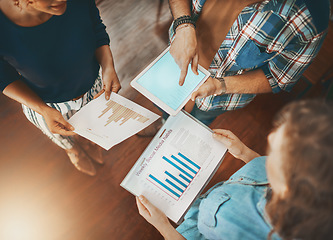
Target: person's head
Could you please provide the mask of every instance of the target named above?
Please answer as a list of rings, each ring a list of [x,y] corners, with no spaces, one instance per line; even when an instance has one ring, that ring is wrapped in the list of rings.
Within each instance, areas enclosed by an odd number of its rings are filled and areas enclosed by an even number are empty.
[[[47,13],[53,15],[61,15],[66,11],[67,5],[67,0],[13,0],[14,4],[18,7],[24,7],[25,9],[29,9],[34,11],[38,11],[43,13]]]
[[[266,210],[275,231],[284,239],[328,239],[332,237],[333,221],[333,105],[320,100],[309,100],[292,103],[283,108],[277,116],[274,122],[274,129],[268,138],[269,149],[266,163],[267,175],[272,187],[272,194],[266,205]]]

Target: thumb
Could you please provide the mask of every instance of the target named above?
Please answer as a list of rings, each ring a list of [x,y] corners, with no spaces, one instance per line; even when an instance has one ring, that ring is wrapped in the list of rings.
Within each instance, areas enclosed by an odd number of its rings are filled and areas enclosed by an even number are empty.
[[[152,204],[142,195],[141,195],[138,197],[140,202],[147,208],[150,208],[148,207]]]
[[[196,54],[193,59],[191,64],[191,68],[194,74],[195,73],[197,75],[199,75],[198,70],[198,54]]]
[[[111,88],[110,84],[106,84],[104,90],[105,88],[105,99],[108,100],[110,99],[111,92]]]
[[[222,143],[227,147],[230,147],[232,144],[231,139],[229,138],[225,135],[219,134],[215,132],[214,131],[213,138],[215,139]]]
[[[223,129],[213,129],[214,133],[221,135],[224,135],[230,138],[232,134],[233,133],[229,130]]]
[[[61,123],[66,129],[70,131],[74,131],[75,130],[74,127],[61,116],[58,121],[60,122],[58,123]]]
[[[201,98],[206,97],[202,90],[199,88],[198,90],[192,93],[191,98],[192,101],[195,101],[196,98]]]

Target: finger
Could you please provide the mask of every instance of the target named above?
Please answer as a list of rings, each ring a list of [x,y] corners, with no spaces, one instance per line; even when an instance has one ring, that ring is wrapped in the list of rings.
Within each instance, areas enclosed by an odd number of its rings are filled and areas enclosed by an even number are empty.
[[[151,216],[150,212],[148,210],[141,202],[138,197],[136,197],[136,201],[138,209],[140,215],[148,221]]]
[[[231,140],[233,139],[227,137],[227,136],[219,134],[214,133],[213,136],[213,138],[220,142],[223,142],[221,143],[225,144],[225,146],[229,148],[232,144]]]
[[[68,131],[64,129],[60,129],[56,132],[59,134],[65,136],[72,136],[76,134],[77,133],[71,132],[73,131]]]
[[[188,63],[182,65],[181,72],[179,80],[179,85],[181,86],[183,85],[187,74],[189,62],[186,62]]]
[[[117,93],[121,88],[121,86],[119,82],[117,83],[113,83],[111,89],[111,91]]]
[[[191,68],[194,74],[195,73],[196,75],[200,74],[198,72],[198,54],[194,54],[196,55],[194,56],[191,64]]]
[[[102,95],[105,91],[103,88],[98,94],[94,96],[94,99],[98,98],[101,94]]]
[[[191,96],[191,100],[194,101],[195,101],[195,100],[197,96],[197,91],[196,91],[192,93]]]
[[[192,93],[191,98],[192,101],[195,101],[196,98],[203,98],[207,96],[208,95],[203,92],[205,91],[203,91],[199,88],[198,90]]]
[[[111,91],[111,85],[107,84],[106,83],[104,88],[105,90],[105,99],[108,100],[110,99]]]
[[[223,129],[222,129],[213,129],[214,133],[221,134],[221,135],[230,136],[234,134],[229,130]]]
[[[72,131],[68,129],[62,124],[61,123],[57,123],[57,125],[50,131],[53,133],[54,133],[66,136],[71,136],[77,134]]]
[[[58,126],[66,131],[73,131],[75,130],[73,126],[60,115],[60,117],[58,117],[56,121],[59,123]]]

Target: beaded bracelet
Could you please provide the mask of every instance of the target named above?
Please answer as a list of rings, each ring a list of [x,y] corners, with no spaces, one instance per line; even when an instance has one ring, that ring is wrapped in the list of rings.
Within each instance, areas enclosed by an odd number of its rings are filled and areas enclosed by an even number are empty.
[[[184,16],[178,17],[178,18],[174,20],[174,22],[173,29],[175,34],[176,32],[176,30],[179,25],[186,23],[192,24],[194,27],[195,28],[196,26],[194,21],[193,21],[191,16],[185,15]]]
[[[192,24],[183,24],[179,26],[178,25],[177,30],[179,30],[186,27],[191,27],[195,29],[195,26]]]

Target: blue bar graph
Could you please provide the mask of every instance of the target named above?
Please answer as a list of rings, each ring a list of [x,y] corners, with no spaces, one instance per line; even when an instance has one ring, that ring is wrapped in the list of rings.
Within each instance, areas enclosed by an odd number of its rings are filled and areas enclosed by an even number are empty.
[[[150,173],[149,177],[151,178],[165,188],[172,193],[178,197],[180,197],[180,195],[178,194],[162,182],[160,181],[152,175]]]
[[[192,181],[184,176],[185,175],[179,174],[179,175],[180,177],[189,183]]]
[[[151,181],[157,186],[169,195],[178,199],[185,191],[189,185],[201,168],[201,167],[184,155],[179,152],[176,156],[172,155],[169,157],[163,156],[162,159],[167,163],[166,168],[163,172],[163,174],[158,177],[154,174],[148,174]]]
[[[177,182],[181,185],[186,188],[187,186],[187,185],[175,177],[167,171],[165,171],[166,176],[167,175]],[[185,180],[188,180],[188,184],[190,181],[187,179]]]

